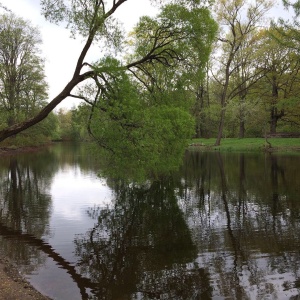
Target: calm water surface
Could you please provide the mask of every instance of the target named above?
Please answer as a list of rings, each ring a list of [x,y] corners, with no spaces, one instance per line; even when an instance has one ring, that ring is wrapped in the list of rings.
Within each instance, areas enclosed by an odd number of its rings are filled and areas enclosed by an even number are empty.
[[[32,284],[40,291],[54,299],[64,300],[79,299],[300,299],[300,289],[300,155],[231,154],[187,152],[181,170],[159,181],[148,181],[141,185],[97,176],[100,169],[90,158],[89,152],[82,146],[57,145],[33,154],[0,157],[0,251],[14,261]]]

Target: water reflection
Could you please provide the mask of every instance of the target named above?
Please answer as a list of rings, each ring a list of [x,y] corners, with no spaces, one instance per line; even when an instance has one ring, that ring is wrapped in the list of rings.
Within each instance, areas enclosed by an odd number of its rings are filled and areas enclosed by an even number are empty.
[[[80,258],[80,271],[97,283],[98,288],[94,292],[96,299],[130,299],[130,295],[134,299],[191,299],[192,296],[209,295],[209,281],[208,274],[196,264],[190,264],[197,256],[197,251],[182,213],[178,206],[175,191],[179,183],[171,179],[137,186],[133,184],[129,185],[118,182],[113,186],[114,194],[114,203],[113,207],[105,209],[92,208],[89,213],[97,222],[94,227],[85,234],[76,238],[76,253]]]
[[[35,269],[31,261],[38,265],[43,263],[44,259],[40,254],[36,247],[29,246],[23,238],[19,239],[20,235],[25,234],[34,234],[35,237],[40,238],[44,235],[48,235],[49,231],[48,224],[51,207],[51,197],[48,192],[51,182],[51,176],[55,171],[55,167],[43,159],[47,156],[41,156],[33,163],[23,158],[18,158],[14,156],[8,156],[5,160],[1,161],[0,172],[1,179],[0,182],[0,231],[2,236],[7,237],[1,244],[2,249],[14,262],[20,262],[27,266],[27,271]]]
[[[99,180],[107,192],[102,194],[102,190],[93,191],[89,188],[91,183],[96,184],[94,178],[100,167],[92,161],[85,148],[60,145],[35,155],[13,156],[0,160],[0,250],[22,266],[26,274],[46,272],[49,267],[49,257],[55,262],[57,270],[64,270],[75,285],[70,286],[66,280],[60,287],[52,286],[56,293],[51,296],[62,299],[180,299],[293,299],[300,294],[300,175],[298,171],[300,156],[252,154],[230,154],[187,152],[181,170],[155,180],[148,180],[139,184],[109,177]],[[54,218],[55,213],[61,208],[60,202],[81,204],[81,216],[72,223],[67,217]],[[91,181],[82,192],[70,193],[66,184],[59,186],[66,193],[55,194],[54,183],[63,180]],[[89,197],[87,210],[87,195],[96,192],[99,198]],[[74,290],[66,296],[59,289]],[[74,223],[79,223],[72,230],[66,228]],[[78,180],[71,177],[70,172],[75,172]],[[41,285],[41,291],[46,290],[46,282]],[[31,277],[34,284],[35,277]]]
[[[284,156],[266,156],[237,154],[204,154],[194,153],[188,155],[186,169],[193,170],[202,170],[198,172],[187,172],[186,183],[189,187],[186,191],[185,197],[194,200],[181,203],[191,229],[200,254],[197,260],[200,266],[209,266],[209,273],[213,280],[214,294],[239,299],[264,299],[268,296],[272,299],[286,299],[298,294],[298,286],[300,272],[299,241],[299,176],[297,172],[297,164],[300,158]],[[203,175],[210,180],[202,181]],[[203,182],[203,186],[199,187],[199,182]],[[208,191],[203,197],[203,190]]]
[[[50,228],[50,220],[55,210],[52,206],[52,191],[53,181],[58,173],[65,169],[78,165],[83,172],[90,173],[91,169],[89,161],[82,159],[85,155],[85,148],[75,146],[71,145],[60,145],[39,152],[16,155],[5,156],[0,161],[0,174],[1,178],[0,185],[0,252],[3,253],[19,266],[23,273],[28,274],[33,274],[37,273],[44,268],[48,268],[49,258],[55,263],[57,267],[65,270],[76,284],[83,299],[87,299],[88,295],[87,290],[94,288],[95,284],[87,278],[83,278],[77,271],[75,265],[59,253],[48,241],[53,239],[53,228]]]

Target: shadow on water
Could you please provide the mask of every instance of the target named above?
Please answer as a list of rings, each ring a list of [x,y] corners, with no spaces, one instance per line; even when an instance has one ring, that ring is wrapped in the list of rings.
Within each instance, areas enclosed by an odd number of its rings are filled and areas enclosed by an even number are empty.
[[[1,250],[18,264],[26,266],[25,272],[30,273],[46,266],[46,257],[51,258],[59,268],[65,270],[77,287],[82,299],[211,299],[216,297],[238,299],[259,299],[267,297],[282,299],[295,299],[300,287],[300,203],[299,198],[300,176],[298,171],[299,157],[256,154],[230,154],[187,152],[182,168],[158,179],[135,183],[106,176],[107,189],[111,191],[109,204],[91,206],[85,213],[86,217],[93,221],[94,225],[75,235],[69,251],[75,253],[76,263],[69,261],[47,241],[51,235],[49,224],[53,204],[51,192],[52,181],[56,173],[64,166],[77,166],[84,172],[96,172],[100,169],[92,162],[85,148],[60,145],[38,154],[13,156],[0,161],[0,230]]]
[[[81,275],[77,273],[76,269],[71,263],[67,261],[48,244],[42,239],[36,238],[34,235],[23,233],[19,231],[10,229],[10,228],[0,223],[0,233],[2,237],[11,241],[17,241],[19,245],[23,243],[26,245],[32,246],[46,255],[51,258],[56,262],[57,266],[67,271],[73,280],[77,285],[79,289],[83,299],[88,299],[88,293],[85,291],[88,289],[93,289],[97,286],[92,281],[87,278],[82,277]]]

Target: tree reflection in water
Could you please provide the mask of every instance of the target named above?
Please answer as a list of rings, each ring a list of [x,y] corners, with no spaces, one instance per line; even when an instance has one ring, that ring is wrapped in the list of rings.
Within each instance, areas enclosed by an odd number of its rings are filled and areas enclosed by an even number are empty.
[[[32,154],[28,153],[16,156],[12,155],[0,160],[0,251],[10,258],[10,260],[17,264],[23,274],[31,274],[39,269],[45,262],[47,257],[51,258],[59,267],[65,270],[77,285],[84,300],[88,298],[88,289],[94,288],[95,285],[89,280],[77,273],[75,266],[64,258],[50,245],[46,241],[51,234],[49,224],[52,201],[50,192],[52,180],[59,168],[64,164],[74,164],[76,156],[72,150],[73,155],[63,158],[63,162],[60,161],[61,155],[56,155],[61,151],[61,147],[56,147]],[[84,170],[87,166],[87,162],[81,165]]]
[[[300,287],[300,203],[299,199],[300,189],[299,157],[285,155],[231,154],[187,152],[184,165],[181,170],[161,179],[137,184],[105,178],[113,194],[111,204],[104,208],[99,206],[89,208],[88,213],[95,223],[94,227],[83,234],[75,236],[74,245],[78,260],[76,266],[43,240],[51,233],[48,226],[51,204],[50,186],[52,178],[62,164],[75,165],[86,171],[95,170],[96,166],[88,162],[86,152],[75,156],[66,153],[63,146],[48,154],[38,156],[29,163],[26,159],[11,157],[0,162],[0,221],[1,247],[16,263],[20,260],[34,269],[47,256],[53,259],[59,268],[63,268],[77,285],[83,299],[209,299],[218,297],[232,299],[295,299]]]
[[[183,202],[182,207],[189,224],[200,255],[197,260],[200,267],[208,266],[214,296],[229,297],[233,299],[263,299],[267,297],[274,299],[289,299],[299,294],[300,262],[300,255],[299,251],[300,243],[300,214],[299,191],[300,174],[297,170],[297,157],[253,154],[236,154],[204,153],[189,153],[186,160],[185,171],[185,183],[187,187],[184,197],[194,200]],[[210,180],[201,181],[204,176]],[[203,182],[203,186],[199,187],[199,182]]]
[[[18,263],[22,262],[22,266],[26,266],[26,272],[34,270],[37,265],[42,264],[45,258],[41,254],[36,247],[29,245],[18,238],[16,233],[31,234],[38,238],[49,235],[49,230],[47,225],[49,221],[51,202],[51,198],[49,191],[52,177],[55,171],[55,166],[51,157],[48,153],[44,153],[44,155],[36,156],[35,163],[28,161],[20,155],[18,158],[14,156],[7,156],[5,160],[1,160],[0,171],[0,216],[1,234],[4,236],[13,236],[8,231],[14,232],[15,238],[4,239],[1,244],[1,250],[5,252],[11,260]]]
[[[77,254],[80,258],[79,270],[99,286],[95,293],[97,299],[118,299],[122,298],[143,299],[209,299],[213,297],[230,297],[234,299],[258,299],[265,297],[290,298],[296,295],[300,276],[299,252],[294,250],[300,246],[299,221],[300,204],[295,199],[300,175],[295,176],[294,160],[284,157],[255,155],[234,154],[222,155],[218,153],[190,153],[186,156],[184,168],[169,180],[165,179],[142,185],[126,184],[119,182],[111,186],[115,193],[114,206],[106,209],[94,208],[89,211],[90,216],[98,222],[95,227],[75,240]],[[299,217],[295,219],[292,214]]]
[[[95,227],[82,236],[78,236],[75,241],[76,247],[76,254],[80,257],[79,268],[81,273],[91,278],[93,282],[97,282],[98,288],[94,291],[96,299],[143,299],[201,299],[209,299],[211,292],[208,273],[193,262],[197,255],[197,250],[192,240],[182,212],[178,206],[175,191],[179,185],[171,179],[158,181],[143,185],[125,184],[120,181],[114,185],[114,206],[106,209],[94,208],[89,211],[90,216],[97,220]]]

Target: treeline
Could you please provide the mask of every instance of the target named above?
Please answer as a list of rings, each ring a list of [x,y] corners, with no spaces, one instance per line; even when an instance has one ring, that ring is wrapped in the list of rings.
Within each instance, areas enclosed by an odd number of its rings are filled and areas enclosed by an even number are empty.
[[[115,1],[110,10],[101,5],[72,7],[64,0],[64,7],[59,18],[50,1],[42,4],[45,17],[51,21],[65,20],[78,35],[88,39],[78,59],[73,77],[58,96],[47,104],[47,85],[44,72],[44,62],[40,55],[39,46],[41,42],[38,30],[29,23],[10,13],[0,15],[0,141],[10,136],[13,144],[19,139],[23,144],[28,140],[81,140],[92,139],[100,146],[114,153],[145,156],[151,154],[179,152],[191,137],[216,137],[216,146],[225,137],[260,137],[267,134],[300,133],[300,102],[299,98],[300,42],[297,5],[294,5],[295,19],[288,23],[280,20],[272,23],[266,19],[274,2],[264,0],[251,1],[241,0],[217,0],[209,7],[200,1],[189,1],[173,0],[161,6],[156,17],[142,16],[127,38],[123,36],[117,22],[110,23],[110,15],[125,1]],[[92,63],[85,61],[85,56],[93,41],[100,41],[109,48],[99,60]],[[69,111],[54,111],[55,107],[67,97],[81,99],[83,103]],[[79,15],[89,16],[82,25]]]

